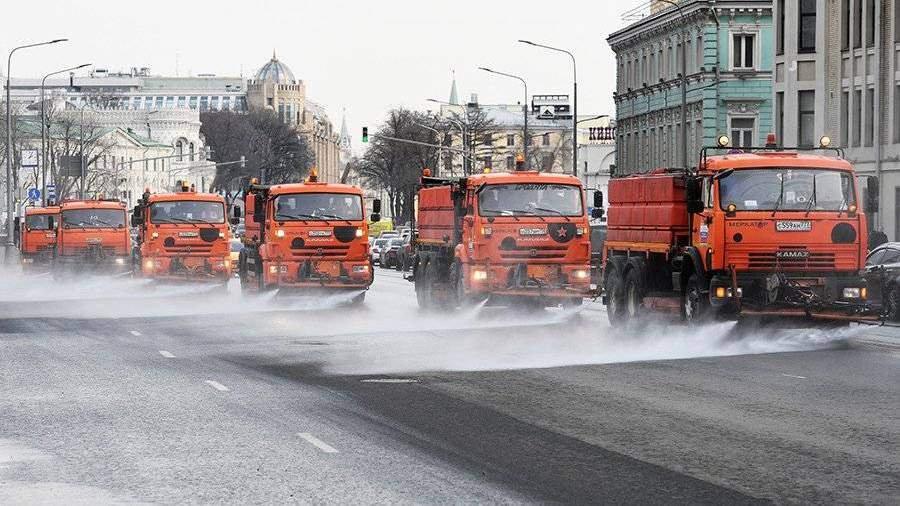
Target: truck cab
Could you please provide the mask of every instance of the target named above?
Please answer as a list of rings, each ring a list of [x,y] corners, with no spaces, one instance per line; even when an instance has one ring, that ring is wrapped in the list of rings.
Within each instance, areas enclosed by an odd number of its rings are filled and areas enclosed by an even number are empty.
[[[131,268],[131,241],[127,223],[125,204],[117,200],[98,199],[96,200],[75,200],[65,201],[60,204],[60,214],[56,245],[55,267],[64,270],[116,273],[128,272]]]
[[[221,195],[206,193],[197,193],[194,189],[178,184],[178,191],[171,193],[151,194],[146,190],[133,212],[132,225],[138,227],[138,244],[134,252],[134,272],[148,278],[171,281],[207,281],[226,284],[231,276],[232,269],[230,255],[230,233],[229,224],[226,220],[225,201]]]
[[[56,228],[59,222],[59,214],[60,210],[58,206],[50,206],[48,207],[26,207],[24,214],[24,224],[20,226],[20,238],[19,242],[21,262],[24,270],[49,266],[53,259],[57,239]]]
[[[300,183],[269,185],[250,184],[245,193],[245,247],[240,256],[238,268],[243,288],[263,291],[276,288],[300,291],[325,290],[362,291],[352,302],[362,303],[366,291],[373,281],[373,272],[369,257],[368,231],[362,189],[350,185],[318,182],[314,170],[306,182]]]
[[[583,188],[579,179],[566,175],[517,170],[513,172],[480,174],[458,179],[423,178],[419,193],[418,224],[419,233],[415,243],[414,279],[419,303],[424,307],[454,306],[469,300],[486,298],[495,304],[521,301],[534,305],[580,304],[591,288],[589,227]]]

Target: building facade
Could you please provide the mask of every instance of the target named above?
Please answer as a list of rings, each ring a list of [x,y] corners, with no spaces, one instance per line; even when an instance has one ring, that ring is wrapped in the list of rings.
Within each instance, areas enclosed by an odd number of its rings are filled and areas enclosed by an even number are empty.
[[[881,191],[880,210],[869,223],[870,227],[884,231],[892,241],[900,237],[900,102],[900,0],[805,0],[798,2],[775,0],[775,76],[774,93],[777,136],[785,146],[813,146],[823,136],[829,136],[834,144],[845,148],[845,155],[861,174],[879,176]]]
[[[701,147],[714,145],[718,135],[728,134],[733,146],[759,145],[773,129],[772,102],[773,41],[772,2],[755,0],[733,1],[681,0],[677,8],[668,3],[654,2],[640,19],[609,36],[608,41],[617,59],[617,81],[615,94],[617,137],[616,141],[617,173],[642,172],[653,168],[681,166],[683,155],[688,166],[696,166]],[[682,68],[686,68],[686,106],[682,112]],[[682,122],[684,122],[686,143],[681,141]]]

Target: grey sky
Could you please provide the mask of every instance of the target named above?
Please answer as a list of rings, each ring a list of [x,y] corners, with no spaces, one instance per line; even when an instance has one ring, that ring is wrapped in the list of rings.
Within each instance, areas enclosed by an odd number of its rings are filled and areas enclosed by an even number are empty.
[[[609,33],[623,26],[620,14],[641,0],[588,2],[575,0],[498,2],[460,0],[455,2],[399,1],[287,1],[265,0],[226,2],[156,0],[140,2],[101,0],[8,0],[2,3],[4,27],[0,34],[0,54],[4,57],[13,45],[67,36],[71,42],[19,52],[13,62],[13,76],[38,76],[62,68],[88,62],[113,71],[148,65],[154,74],[175,75],[177,55],[179,73],[249,74],[270,59],[273,48],[299,79],[305,80],[309,97],[325,106],[337,128],[345,107],[355,147],[359,147],[358,131],[362,125],[376,126],[390,107],[435,108],[426,98],[448,99],[452,69],[456,70],[461,100],[477,91],[482,103],[514,103],[522,98],[521,83],[477,71],[478,65],[524,76],[528,81],[530,94],[571,92],[571,65],[566,55],[536,49],[515,42],[520,37],[566,48],[575,53],[579,64],[579,113],[612,114],[612,94],[615,78],[614,58],[605,41]]]

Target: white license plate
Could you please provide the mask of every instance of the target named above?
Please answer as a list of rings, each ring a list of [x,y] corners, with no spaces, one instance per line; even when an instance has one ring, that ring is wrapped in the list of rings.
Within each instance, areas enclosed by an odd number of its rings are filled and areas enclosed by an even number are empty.
[[[794,220],[790,221],[776,221],[776,230],[780,232],[800,232],[811,231],[811,221],[799,220]]]

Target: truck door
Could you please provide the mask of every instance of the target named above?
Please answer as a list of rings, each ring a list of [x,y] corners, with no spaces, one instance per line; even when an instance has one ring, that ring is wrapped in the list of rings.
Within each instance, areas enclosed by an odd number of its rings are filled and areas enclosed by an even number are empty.
[[[699,212],[691,216],[691,243],[699,252],[704,265],[707,270],[713,268],[711,258],[710,250],[716,251],[716,241],[722,236],[722,232],[716,229],[716,224],[714,218],[714,208],[713,183],[710,177],[704,177],[702,180],[702,193],[703,209]]]

